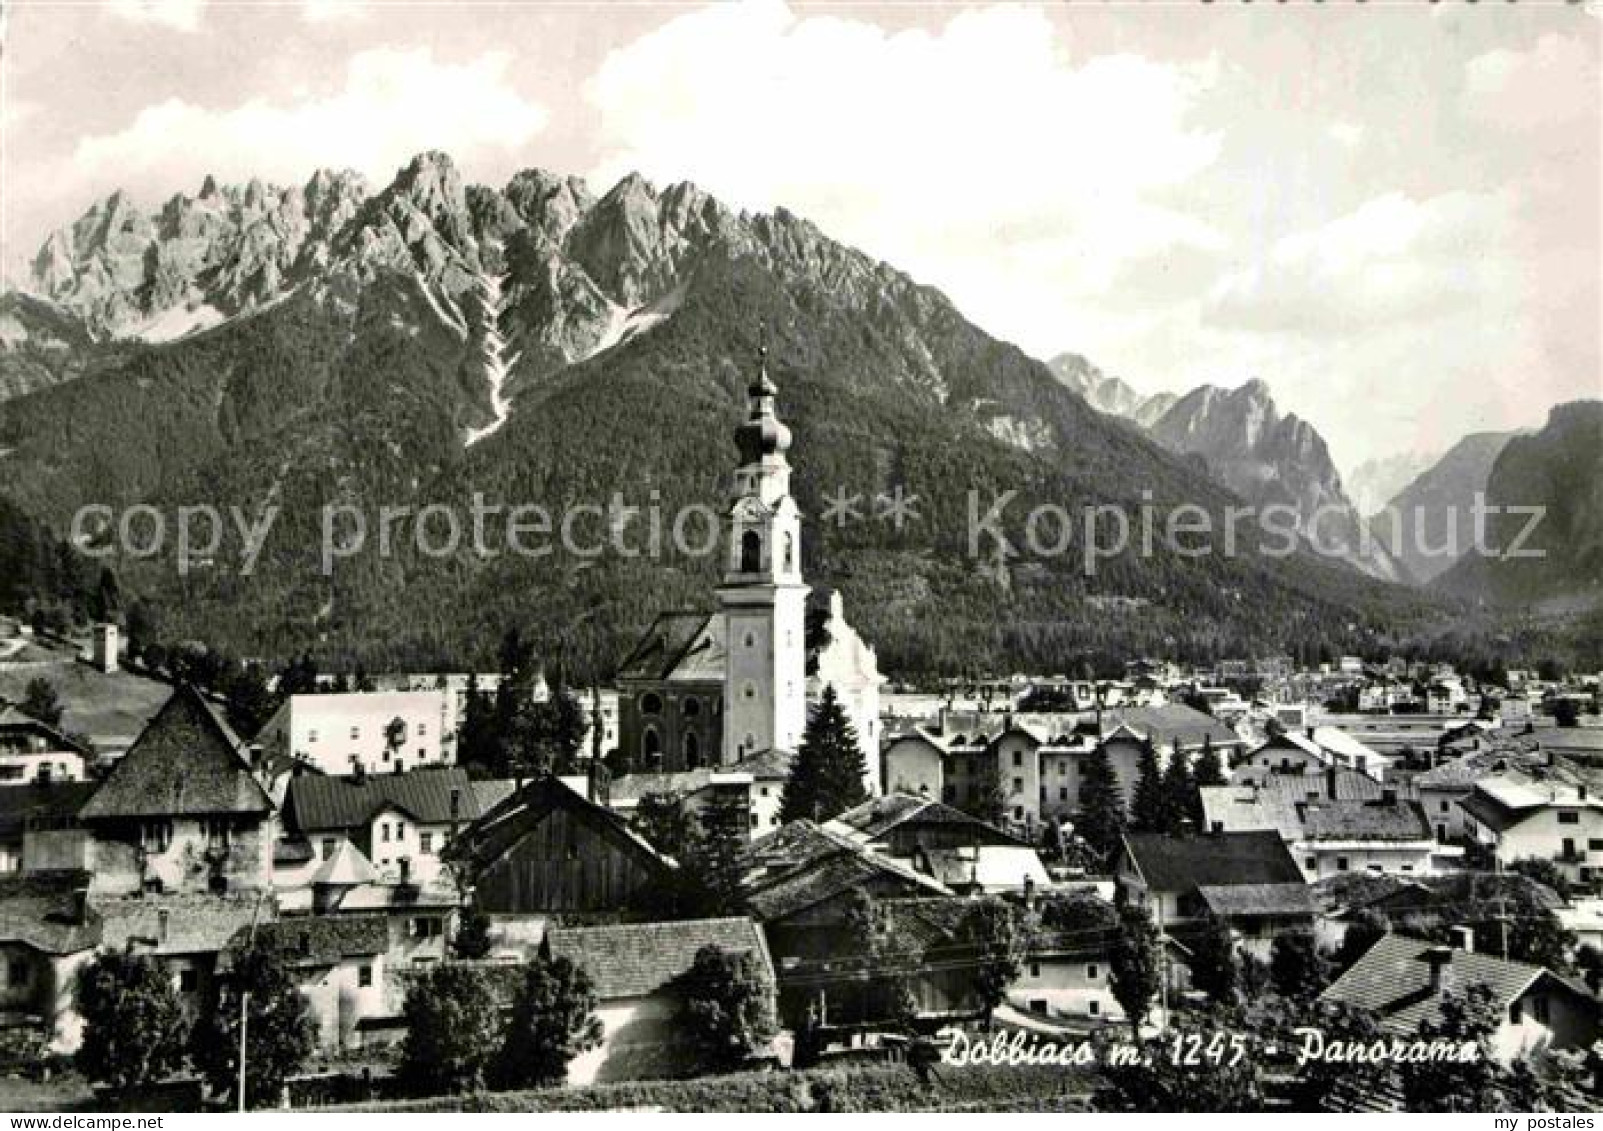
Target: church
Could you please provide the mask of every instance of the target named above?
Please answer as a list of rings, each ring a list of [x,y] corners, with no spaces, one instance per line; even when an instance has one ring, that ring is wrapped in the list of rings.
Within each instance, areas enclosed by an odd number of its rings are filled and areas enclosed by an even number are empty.
[[[802,739],[810,702],[832,683],[855,727],[868,764],[871,792],[877,792],[880,677],[874,652],[846,622],[839,593],[832,593],[815,626],[813,648],[809,650],[809,587],[801,575],[801,515],[790,489],[791,431],[777,418],[776,387],[768,374],[765,348],[759,352],[757,376],[748,389],[749,413],[734,435],[740,459],[728,515],[724,565],[715,612],[667,612],[657,617],[618,670],[620,749],[637,772],[674,772],[705,767],[733,767],[761,756],[794,753]]]

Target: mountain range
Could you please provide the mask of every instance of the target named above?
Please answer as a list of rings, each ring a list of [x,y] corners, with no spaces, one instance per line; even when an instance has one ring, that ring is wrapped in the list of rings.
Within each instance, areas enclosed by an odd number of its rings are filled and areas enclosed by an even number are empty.
[[[1271,506],[1292,508],[1297,530],[1334,559],[1343,560],[1370,576],[1393,582],[1408,582],[1409,574],[1387,549],[1365,538],[1361,513],[1348,498],[1324,440],[1312,425],[1293,414],[1282,414],[1274,403],[1268,384],[1256,378],[1232,390],[1202,385],[1181,396],[1167,392],[1144,397],[1121,378],[1106,375],[1081,356],[1065,352],[1049,363],[1055,376],[1100,412],[1133,421],[1163,446],[1180,455],[1199,458],[1204,472],[1261,510]]]
[[[503,628],[518,623],[580,670],[604,671],[659,609],[707,603],[716,562],[670,548],[654,560],[620,554],[519,556],[463,544],[436,555],[422,515],[435,504],[465,515],[473,498],[562,509],[621,497],[671,517],[690,504],[722,506],[759,341],[765,341],[783,416],[796,433],[794,489],[805,515],[804,563],[814,584],[838,587],[890,671],[954,671],[1015,665],[1061,670],[1147,650],[1200,657],[1284,649],[1305,657],[1371,647],[1441,624],[1440,604],[1306,554],[1268,557],[1251,529],[1236,554],[1125,553],[1087,568],[1083,552],[1036,552],[1024,538],[1030,509],[1199,505],[1222,524],[1225,507],[1273,495],[1264,468],[1299,459],[1314,471],[1292,481],[1295,499],[1335,498],[1322,443],[1303,422],[1276,413],[1263,390],[1195,392],[1164,408],[1153,436],[1093,409],[1074,383],[1095,378],[1104,404],[1121,396],[1091,365],[1048,367],[972,325],[942,293],[837,242],[792,212],[739,213],[689,183],[659,188],[631,175],[598,196],[582,180],[529,169],[499,188],[464,183],[448,156],[428,152],[377,189],[353,173],[320,171],[302,186],[204,184],[148,213],[117,193],[47,240],[34,261],[30,296],[6,295],[0,435],[0,507],[65,534],[84,504],[236,507],[242,516],[279,515],[252,572],[234,540],[179,558],[171,540],[149,559],[115,550],[106,528],[91,531],[79,548],[104,549],[154,635],[212,641],[241,656],[282,657],[311,646],[338,663],[421,667],[482,662]],[[403,509],[386,554],[363,552],[322,570],[322,515],[332,506],[376,524],[380,507]],[[1007,545],[973,537],[974,515],[1004,496]],[[900,488],[919,500],[908,528],[886,521],[873,505]],[[823,519],[841,491],[862,499],[868,516],[854,524]]]
[[[1487,432],[1469,434],[1419,473],[1368,519],[1372,532],[1403,565],[1416,583],[1427,584],[1448,569],[1463,553],[1473,532],[1473,509],[1477,496],[1485,492],[1494,464],[1515,433]]]

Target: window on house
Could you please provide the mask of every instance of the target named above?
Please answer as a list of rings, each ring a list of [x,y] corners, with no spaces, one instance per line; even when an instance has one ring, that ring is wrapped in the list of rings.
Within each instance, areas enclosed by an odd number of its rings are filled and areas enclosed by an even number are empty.
[[[1060,787],[1058,793],[1059,797],[1059,801],[1064,802],[1068,801],[1068,791],[1066,787]]]
[[[350,728],[350,738],[357,741],[360,737],[360,729],[357,725]]]
[[[1573,825],[1579,823],[1579,813],[1576,811],[1560,811],[1557,816],[1559,824]]]
[[[141,830],[141,844],[146,851],[152,853],[164,853],[170,845],[172,838],[172,824],[170,820],[161,819],[142,822]]]
[[[1099,1016],[1100,1008],[1099,1002],[1093,1000],[1088,1003],[1088,1011],[1091,1016]]]
[[[205,821],[205,830],[209,848],[225,848],[229,846],[231,835],[230,821],[226,818],[212,818]]]
[[[1595,838],[1591,838],[1588,842],[1588,848],[1592,851],[1603,851],[1603,839]]]
[[[1030,963],[1029,971],[1031,978],[1036,978],[1040,977],[1040,968],[1039,963],[1035,962]]]
[[[1013,777],[1013,793],[1022,793],[1024,789],[1023,781],[1023,777]]]
[[[433,834],[429,832],[422,832],[420,835],[420,850],[424,853],[432,853],[433,849]]]
[[[192,968],[186,968],[180,971],[179,980],[179,988],[182,993],[194,993],[198,987],[198,978],[197,971]]]
[[[659,715],[662,710],[662,698],[654,693],[648,693],[640,699],[640,710],[642,714],[651,715]]]
[[[318,731],[315,729],[310,729],[307,738],[308,743],[316,743],[318,739]]]
[[[1098,966],[1093,964],[1087,966],[1086,975],[1088,980],[1093,980],[1097,979],[1099,973]]]
[[[373,975],[371,964],[362,964],[358,970],[358,981],[359,987],[368,987],[372,985]]]
[[[335,853],[337,845],[336,839],[331,837],[324,837],[321,842],[321,859],[326,860],[330,859]]]
[[[443,933],[443,921],[436,917],[418,917],[413,919],[411,927],[413,936],[422,939],[431,939],[441,937]]]
[[[759,827],[760,821],[758,814],[754,813],[750,813],[750,827],[755,828]]]
[[[1441,812],[1445,813],[1450,812],[1450,802],[1446,800],[1441,800],[1439,807]]]
[[[1016,769],[1022,767],[1022,751],[1016,750],[1013,753],[1013,765]]]
[[[1345,872],[1349,870],[1349,861],[1347,857],[1337,856],[1336,866],[1338,871]]]
[[[388,822],[382,822],[380,825],[380,836],[381,842],[388,843],[391,838],[391,829]]]
[[[1509,1010],[1509,1017],[1512,1024],[1520,1024],[1523,1019],[1523,1012],[1521,1003],[1518,1000],[1510,1005]]]
[[[415,728],[416,734],[420,737],[426,736],[427,730],[426,723],[418,723]]]

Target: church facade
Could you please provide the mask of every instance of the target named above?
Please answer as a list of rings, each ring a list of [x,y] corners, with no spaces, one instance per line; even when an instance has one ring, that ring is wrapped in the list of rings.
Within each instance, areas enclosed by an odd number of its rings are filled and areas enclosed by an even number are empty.
[[[878,766],[878,692],[882,682],[873,653],[846,624],[838,593],[832,596],[829,611],[830,644],[815,658],[820,664],[809,679],[807,633],[809,588],[801,571],[801,513],[791,493],[790,430],[777,417],[777,389],[768,374],[764,350],[748,392],[748,418],[734,431],[740,462],[735,471],[733,497],[727,514],[725,552],[715,612],[670,612],[659,615],[618,669],[620,749],[636,772],[672,772],[708,766],[728,767],[774,751],[793,752],[799,747],[807,719],[808,703],[831,679],[850,704],[869,766]]]

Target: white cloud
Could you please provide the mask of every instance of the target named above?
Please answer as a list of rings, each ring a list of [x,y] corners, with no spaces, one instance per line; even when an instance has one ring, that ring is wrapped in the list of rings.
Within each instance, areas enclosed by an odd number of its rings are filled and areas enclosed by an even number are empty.
[[[1397,322],[1415,323],[1498,297],[1507,303],[1517,284],[1508,242],[1512,237],[1509,200],[1502,195],[1453,192],[1419,201],[1399,193],[1381,195],[1318,227],[1281,237],[1262,258],[1223,274],[1211,290],[1205,314],[1218,326],[1255,332],[1320,336],[1359,333]]]
[[[359,22],[365,19],[368,13],[368,5],[362,0],[301,0],[301,16],[307,23],[320,24],[340,22]]]
[[[1216,78],[1213,65],[1171,66],[1124,54],[1076,61],[1041,10],[1002,6],[958,13],[936,31],[888,32],[871,23],[837,15],[798,15],[777,0],[716,6],[683,15],[609,55],[585,90],[599,112],[603,158],[595,176],[601,186],[632,170],[659,182],[688,179],[743,207],[786,206],[817,221],[829,232],[944,287],[989,330],[1021,338],[1030,328],[1011,296],[1049,291],[1056,299],[1102,287],[1124,259],[1179,245],[1218,245],[1218,232],[1166,203],[1164,198],[1216,160],[1220,138],[1192,126],[1189,114]],[[1021,272],[1002,290],[981,282],[1000,270]]]
[[[106,8],[116,16],[132,22],[153,24],[179,31],[196,32],[207,0],[106,0]]]
[[[464,164],[485,151],[501,151],[523,145],[547,125],[548,111],[519,94],[509,82],[510,56],[496,51],[462,64],[438,62],[428,50],[375,49],[351,57],[342,89],[320,97],[308,94],[281,103],[260,98],[226,108],[203,107],[175,98],[142,109],[125,128],[113,134],[83,138],[72,156],[77,173],[94,186],[158,181],[168,190],[212,172],[225,179],[303,179],[317,166],[353,167],[378,180],[386,180],[415,153],[432,147],[447,150]]]
[[[1475,57],[1465,67],[1464,108],[1471,116],[1509,130],[1548,129],[1596,118],[1600,100],[1600,79],[1597,55],[1576,38],[1552,33],[1542,35],[1529,50],[1497,49]]]

